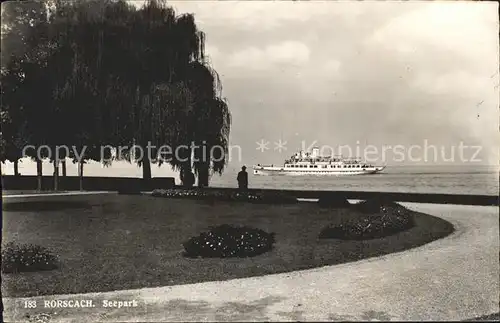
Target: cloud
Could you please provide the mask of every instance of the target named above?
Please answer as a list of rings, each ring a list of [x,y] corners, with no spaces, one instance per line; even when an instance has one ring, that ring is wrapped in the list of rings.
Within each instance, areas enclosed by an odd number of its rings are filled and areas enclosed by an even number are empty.
[[[401,54],[411,54],[430,47],[441,49],[443,55],[450,54],[460,54],[463,58],[473,60],[480,60],[485,58],[485,53],[497,50],[498,34],[489,32],[493,29],[498,30],[498,23],[495,15],[499,15],[494,9],[495,3],[460,2],[433,2],[427,4],[421,9],[397,16],[380,28],[368,39],[372,44],[392,49]]]
[[[175,8],[185,12],[195,12],[196,20],[203,24],[218,25],[226,27],[231,24],[231,28],[250,30],[260,29],[261,30],[270,30],[287,24],[291,22],[304,22],[311,21],[320,16],[326,16],[331,13],[332,4],[328,1],[299,2],[275,1],[172,1],[168,3]],[[343,13],[348,14],[349,18],[355,19],[357,14],[362,10],[361,6],[347,2],[338,4],[344,8]]]
[[[264,70],[275,65],[292,65],[299,66],[309,62],[310,50],[306,45],[300,42],[292,41],[286,41],[275,45],[270,45],[262,49],[254,47],[250,47],[234,53],[229,57],[228,64],[232,67],[242,67],[254,70]]]
[[[499,76],[491,77],[498,68],[498,17],[495,3],[461,2],[355,2],[311,1],[307,2],[225,1],[168,2],[182,12],[194,12],[199,27],[207,34],[206,51],[220,75],[233,117],[231,142],[242,145],[246,153],[255,149],[255,141],[262,137],[277,138],[301,139],[343,143],[368,140],[370,144],[416,144],[427,138],[438,144],[452,144],[462,140],[467,143],[484,145],[486,150],[498,146],[498,90]]]
[[[324,68],[327,72],[331,73],[332,72],[334,73],[338,72],[341,66],[341,62],[337,60],[331,59],[324,64]]]
[[[450,73],[439,75],[437,76],[432,73],[419,73],[417,77],[412,81],[412,85],[424,90],[427,92],[437,94],[455,94],[461,97],[483,97],[490,96],[494,90],[495,84],[494,80],[488,76],[476,76],[464,71],[455,71]]]

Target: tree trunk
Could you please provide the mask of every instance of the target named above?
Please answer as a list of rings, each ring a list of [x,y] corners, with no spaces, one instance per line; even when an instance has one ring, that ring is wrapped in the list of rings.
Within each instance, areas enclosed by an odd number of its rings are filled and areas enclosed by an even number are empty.
[[[55,160],[53,161],[54,171],[54,191],[58,191],[58,187],[59,169],[59,164],[58,166],[59,161]]]
[[[192,187],[194,184],[192,176],[192,170],[191,163],[190,161],[185,163],[181,166],[181,176],[182,186],[185,188],[192,188]]]
[[[19,160],[16,160],[13,162],[14,166],[14,174],[15,176],[19,176]]]
[[[152,174],[151,173],[151,158],[150,153],[146,148],[146,151],[144,151],[144,155],[142,159],[143,180],[143,187],[140,189],[150,190]],[[147,147],[147,144],[142,144],[141,148]]]
[[[0,190],[3,190],[4,186],[3,178],[2,167],[3,163],[1,161],[0,163],[0,175],[1,181],[0,186],[1,184]]]
[[[209,184],[209,164],[207,163],[200,163],[200,164],[198,167],[198,187],[202,188],[203,187],[207,187]]]
[[[37,170],[37,190],[40,191],[42,190],[42,178],[43,174],[42,172],[43,168],[42,160],[38,159],[36,160]]]
[[[79,183],[80,191],[83,191],[83,169],[84,163],[83,159],[79,161],[78,165],[78,169]]]
[[[65,177],[67,176],[67,171],[66,160],[62,160],[61,162],[62,170],[62,176]]]
[[[145,156],[142,161],[143,175],[143,179],[146,180],[150,180],[152,176],[151,173],[151,162],[149,159],[149,157]]]

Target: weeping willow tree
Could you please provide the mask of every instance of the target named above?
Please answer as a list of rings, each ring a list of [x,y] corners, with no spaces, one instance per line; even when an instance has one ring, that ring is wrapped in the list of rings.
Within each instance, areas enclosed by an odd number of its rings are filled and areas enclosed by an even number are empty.
[[[222,88],[217,74],[205,58],[205,35],[198,30],[193,15],[188,14],[176,16],[174,10],[159,1],[149,1],[129,20],[127,33],[130,43],[129,48],[133,54],[122,62],[128,67],[121,70],[129,72],[121,76],[128,79],[131,93],[135,93],[134,105],[130,110],[127,124],[134,129],[133,140],[144,148],[150,144],[157,148],[166,146],[171,153],[160,152],[160,157],[155,149],[145,153],[137,162],[143,167],[143,179],[151,179],[151,158],[160,165],[167,161],[175,170],[192,171],[192,166],[199,179],[199,184],[208,185],[210,170],[221,173],[227,162],[226,157],[230,127],[230,114],[226,102],[221,96]],[[193,150],[187,148],[193,145],[204,147]],[[215,145],[220,149],[212,149]]]
[[[221,96],[221,88],[217,74],[206,61],[204,51],[205,35],[198,30],[192,15],[176,16],[173,9],[158,1],[149,1],[139,10],[123,1],[94,1],[66,2],[55,0],[47,21],[39,23],[30,39],[33,43],[27,57],[12,63],[9,70],[12,75],[22,75],[13,88],[17,89],[9,98],[10,106],[23,106],[22,119],[26,120],[34,146],[47,145],[54,149],[58,145],[73,146],[84,155],[75,155],[72,150],[67,156],[78,162],[82,184],[84,162],[89,159],[111,162],[111,151],[99,149],[104,146],[121,147],[136,143],[144,149],[150,144],[156,147],[167,147],[167,151],[154,149],[139,160],[132,158],[131,150],[125,152],[125,158],[142,166],[144,179],[151,179],[151,162],[168,163],[176,170],[196,170],[201,185],[208,185],[210,170],[221,173],[226,163],[225,157],[230,126],[230,115],[225,101]],[[207,156],[196,149],[192,160],[191,143],[205,145],[212,153]],[[33,156],[37,161],[41,178],[41,156]],[[55,163],[55,185],[57,189],[57,163]],[[18,94],[28,92],[34,95],[22,96]],[[221,149],[209,149],[216,146]]]
[[[228,140],[230,129],[231,118],[226,100],[221,97],[222,87],[217,74],[205,61],[191,63],[188,71],[189,87],[196,97],[195,109],[188,123],[194,130],[192,139],[196,147],[193,152],[194,162],[193,161],[194,170],[198,177],[198,186],[207,186],[211,172],[215,172],[222,173],[227,161],[226,157],[228,150]]]
[[[29,135],[23,115],[23,99],[19,90],[24,77],[23,67],[28,66],[33,69],[43,56],[37,42],[36,30],[47,22],[46,9],[43,2],[37,1],[13,1],[2,4],[1,47],[1,68],[2,100],[1,109],[3,115],[9,118],[2,120],[2,133],[4,144],[1,158],[3,162],[8,160],[14,163],[14,174],[19,176],[18,163],[22,155],[22,149],[29,139]],[[38,166],[41,178],[41,162]]]
[[[115,147],[127,141],[124,137],[131,129],[121,122],[125,111],[129,111],[133,99],[126,79],[116,74],[111,63],[119,59],[119,52],[123,52],[123,48],[116,46],[117,40],[111,37],[116,20],[106,21],[109,16],[122,18],[119,22],[124,26],[134,9],[123,2],[99,1],[87,1],[83,2],[57,2],[51,17],[52,36],[57,40],[58,53],[64,54],[59,63],[61,72],[52,71],[57,81],[53,93],[55,102],[62,107],[59,116],[61,121],[68,127],[63,130],[66,140],[74,149],[69,156],[78,166],[78,174],[80,178],[80,189],[83,189],[84,164],[89,160],[99,161],[108,167],[112,162],[112,151],[109,147]]]

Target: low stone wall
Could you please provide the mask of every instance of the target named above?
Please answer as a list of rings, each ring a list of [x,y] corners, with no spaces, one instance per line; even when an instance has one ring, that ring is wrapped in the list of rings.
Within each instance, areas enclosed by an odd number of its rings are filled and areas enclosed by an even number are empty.
[[[247,193],[258,194],[266,193],[283,195],[305,199],[326,199],[330,198],[335,199],[364,200],[374,199],[390,201],[424,203],[465,205],[472,205],[495,206],[499,205],[499,195],[471,195],[455,194],[421,193],[385,192],[353,191],[288,190],[266,189],[249,189]],[[108,177],[84,177],[83,189],[87,191],[152,191],[155,189],[161,189],[182,188],[175,184],[175,179],[171,177],[155,177],[145,183],[142,178]],[[2,178],[2,190],[35,190],[37,187],[37,176],[24,176],[4,175]],[[79,177],[75,176],[67,176],[65,177],[59,176],[59,190],[74,191],[80,189],[79,181]],[[52,176],[43,176],[42,181],[42,190],[53,190],[54,184]],[[237,188],[210,187],[206,187],[202,190],[212,190],[234,192]]]
[[[427,193],[416,193],[361,191],[330,191],[310,190],[306,191],[300,190],[287,190],[265,189],[249,189],[248,192],[254,194],[260,194],[263,192],[272,193],[278,193],[284,195],[292,196],[301,199],[326,199],[330,198],[335,199],[362,200],[369,200],[373,199],[387,201],[425,203],[443,204],[466,205],[499,206],[499,195],[475,195],[453,194]],[[223,191],[233,191],[236,189],[230,188],[214,187],[204,188]]]
[[[145,181],[141,178],[113,177],[97,177],[85,176],[83,179],[83,189],[87,191],[117,191],[130,189],[132,188],[144,191],[149,191],[155,189],[168,189],[175,187],[175,179],[172,177],[155,177],[148,181]],[[2,177],[2,190],[36,190],[38,181],[37,176],[22,176],[6,175]],[[80,189],[80,180],[78,176],[67,176],[65,177],[59,176],[58,186],[58,190],[73,191]],[[54,178],[51,176],[42,176],[42,190],[53,190],[54,186]]]

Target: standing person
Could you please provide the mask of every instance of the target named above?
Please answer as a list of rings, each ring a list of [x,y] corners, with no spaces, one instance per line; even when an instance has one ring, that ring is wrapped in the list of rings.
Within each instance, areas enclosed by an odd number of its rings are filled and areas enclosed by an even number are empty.
[[[242,166],[242,170],[238,173],[237,177],[238,185],[239,189],[244,190],[248,189],[248,174],[246,171],[246,166]]]
[[[192,188],[194,186],[195,182],[195,177],[192,171],[188,171],[186,175],[187,179],[187,183],[186,183],[188,188]]]

